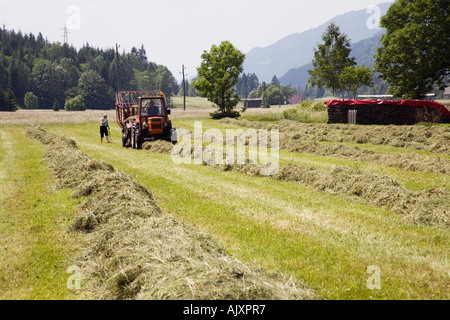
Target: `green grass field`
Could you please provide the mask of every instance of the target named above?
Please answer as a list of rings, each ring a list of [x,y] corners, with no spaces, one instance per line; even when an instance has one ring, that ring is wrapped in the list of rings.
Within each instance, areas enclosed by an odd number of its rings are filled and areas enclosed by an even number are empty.
[[[25,137],[24,128],[3,127],[0,131],[0,177],[1,181],[0,218],[0,299],[30,299],[34,300],[51,299],[76,299],[77,293],[66,289],[69,275],[67,270],[79,247],[79,236],[69,232],[69,227],[79,201],[70,197],[70,190],[64,189],[57,190],[54,177],[42,158],[45,148],[42,144]]]
[[[282,177],[264,177],[235,170],[223,170],[219,167],[196,165],[174,165],[170,155],[122,148],[120,144],[120,131],[116,123],[112,127],[113,144],[100,144],[97,123],[46,125],[48,131],[74,140],[81,151],[93,158],[112,164],[117,171],[133,177],[150,191],[161,209],[200,231],[211,235],[226,252],[248,265],[281,271],[287,278],[292,277],[314,291],[317,297],[328,299],[448,299],[450,279],[448,214],[449,200],[449,127],[411,127],[412,138],[401,148],[385,139],[383,143],[366,140],[357,142],[350,139],[366,129],[358,126],[350,136],[342,127],[325,129],[322,124],[295,125],[280,133],[280,165],[284,173],[303,173],[294,179],[287,174]],[[2,187],[0,231],[3,251],[0,266],[0,297],[17,299],[38,298],[75,299],[78,293],[65,289],[67,277],[66,269],[81,250],[83,234],[75,234],[82,239],[78,243],[67,231],[80,200],[71,198],[69,190],[55,189],[56,181],[42,159],[45,147],[25,136],[23,128],[0,127],[1,138],[0,175]],[[173,120],[175,126],[193,130],[195,121],[202,120],[203,130],[217,128],[223,132],[227,129],[248,128],[239,122],[229,123],[203,119],[180,119]],[[393,128],[370,127],[366,133],[373,137]],[[419,135],[422,131],[428,132],[432,145],[421,142]],[[419,162],[438,163],[440,171],[431,170]],[[315,140],[314,149],[302,147]],[[302,138],[291,137],[296,132],[301,132]],[[289,145],[291,140],[299,140],[298,145]],[[402,165],[404,161],[411,162],[411,166]],[[379,282],[372,282],[378,274]]]

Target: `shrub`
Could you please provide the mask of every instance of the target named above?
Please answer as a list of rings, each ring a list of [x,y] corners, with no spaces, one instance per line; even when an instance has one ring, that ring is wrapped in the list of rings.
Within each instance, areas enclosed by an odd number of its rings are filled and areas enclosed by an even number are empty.
[[[39,107],[39,100],[37,96],[33,93],[31,92],[27,92],[25,95],[24,100],[24,104],[27,110],[28,109],[38,109]]]
[[[210,113],[210,115],[212,118],[217,120],[225,118],[236,118],[240,117],[240,113],[238,111],[224,112],[217,111],[213,113]]]
[[[79,95],[72,99],[66,100],[65,106],[65,110],[68,111],[85,111],[86,109],[86,108],[83,97]]]
[[[323,103],[325,102],[318,102],[314,104],[312,108],[313,111],[323,111],[327,110],[327,108],[325,104]]]
[[[56,99],[53,104],[53,111],[54,111],[56,112],[60,110],[60,106],[58,101]]]
[[[307,99],[303,101],[302,102],[299,107],[303,109],[308,109],[313,105],[313,101],[308,99]]]

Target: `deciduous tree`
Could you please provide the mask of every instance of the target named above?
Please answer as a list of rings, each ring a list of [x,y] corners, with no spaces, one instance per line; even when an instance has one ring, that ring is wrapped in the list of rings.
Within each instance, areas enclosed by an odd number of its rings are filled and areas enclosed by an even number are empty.
[[[340,28],[333,23],[331,23],[322,37],[323,43],[318,45],[318,48],[315,50],[313,62],[314,69],[307,71],[310,75],[309,82],[314,86],[332,89],[333,95],[336,96],[338,91],[344,89],[340,76],[343,71],[346,67],[355,65],[355,58],[350,57],[351,50],[350,43],[345,34],[341,33]]]
[[[27,92],[25,95],[24,100],[24,104],[27,109],[38,109],[39,107],[39,102],[38,97],[31,92]]]
[[[351,92],[353,94],[353,98],[356,98],[358,89],[363,86],[371,86],[373,83],[373,73],[369,67],[363,65],[358,67],[350,66],[346,67],[342,72],[340,76],[340,80],[343,86],[347,92]]]
[[[87,70],[87,71],[83,73],[79,80],[78,88],[79,94],[83,97],[86,108],[91,109],[107,109],[111,106],[113,97],[109,93],[108,88],[103,78],[95,71],[91,70]]]
[[[213,117],[218,118],[226,116],[231,117],[235,117],[240,116],[238,112],[233,110],[240,101],[240,97],[235,92],[234,88],[238,80],[239,75],[243,70],[243,63],[246,55],[237,49],[228,41],[224,41],[218,46],[214,44],[209,52],[205,51],[202,55],[203,60],[201,64],[197,69],[198,79],[194,81],[194,86],[199,92],[203,96],[218,106],[218,112],[212,114]]]
[[[387,13],[381,20],[381,26],[386,28],[386,33],[382,38],[382,45],[378,50],[376,57],[376,69],[390,85],[389,91],[396,97],[419,99],[432,90],[436,84],[442,91],[450,71],[450,48],[449,43],[450,27],[449,0],[397,0],[389,9]]]

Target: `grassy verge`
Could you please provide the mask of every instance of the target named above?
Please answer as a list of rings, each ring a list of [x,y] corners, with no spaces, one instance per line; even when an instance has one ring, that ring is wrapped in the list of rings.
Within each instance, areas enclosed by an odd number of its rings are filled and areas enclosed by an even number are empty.
[[[72,199],[68,190],[55,190],[54,178],[42,158],[45,148],[40,144],[24,136],[23,128],[1,127],[0,132],[0,195],[0,299],[31,299],[35,300],[58,299],[77,299],[77,292],[67,289],[67,281],[71,274],[67,274],[67,268],[71,265],[70,261],[75,257],[78,246],[77,237],[67,232],[78,201]]]
[[[152,192],[161,209],[213,236],[225,250],[244,262],[259,265],[270,270],[277,269],[315,289],[325,299],[449,299],[448,229],[413,224],[404,217],[386,208],[371,205],[359,198],[343,194],[317,190],[309,184],[250,176],[238,172],[220,171],[205,166],[185,165],[174,166],[169,154],[151,154],[143,150],[124,149],[117,143],[110,145],[99,145],[96,125],[88,125],[54,126],[47,128],[52,132],[74,138],[82,151],[97,159],[111,163],[119,171],[132,175]],[[369,289],[370,266],[377,266],[381,272],[379,289]],[[318,157],[307,160],[321,171],[325,163]],[[193,123],[187,119],[174,124],[193,128]],[[302,162],[305,155],[290,153],[291,158]],[[118,128],[112,127],[113,134],[119,136]],[[418,177],[408,177],[408,171],[402,171],[406,179]]]
[[[294,106],[291,108],[280,112],[278,107],[274,106],[270,109],[274,111],[270,113],[260,114],[243,114],[240,119],[255,121],[277,121],[285,119],[290,120],[298,121],[304,123],[326,123],[328,120],[328,113],[326,108],[324,105],[325,100],[321,100],[314,102],[310,100],[304,100],[301,104]]]

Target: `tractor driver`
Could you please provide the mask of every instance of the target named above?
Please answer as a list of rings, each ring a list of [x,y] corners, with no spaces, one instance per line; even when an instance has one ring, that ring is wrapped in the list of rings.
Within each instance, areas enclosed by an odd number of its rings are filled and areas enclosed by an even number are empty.
[[[159,115],[159,108],[156,106],[154,101],[152,99],[150,102],[150,106],[148,111],[148,115],[151,116],[155,116]]]

